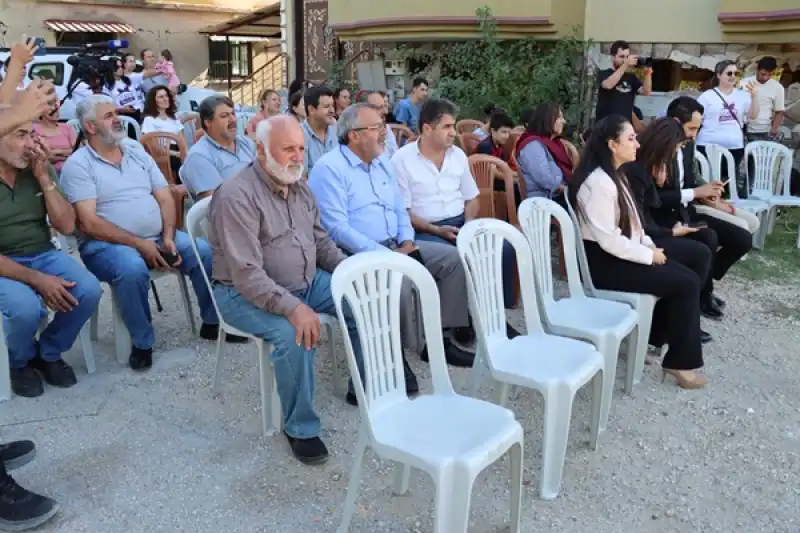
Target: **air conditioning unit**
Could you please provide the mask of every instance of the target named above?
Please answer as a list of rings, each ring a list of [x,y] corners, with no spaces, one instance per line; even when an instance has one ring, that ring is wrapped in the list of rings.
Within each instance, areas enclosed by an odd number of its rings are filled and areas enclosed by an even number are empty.
[[[384,63],[384,71],[385,75],[398,75],[402,76],[405,75],[406,67],[404,60],[385,60]]]

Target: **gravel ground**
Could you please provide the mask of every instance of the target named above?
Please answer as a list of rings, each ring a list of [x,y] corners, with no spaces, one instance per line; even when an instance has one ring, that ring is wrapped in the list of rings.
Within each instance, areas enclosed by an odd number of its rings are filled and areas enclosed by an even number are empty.
[[[39,444],[38,460],[14,474],[23,485],[56,497],[63,506],[58,518],[41,531],[73,533],[173,532],[288,533],[336,531],[345,494],[359,421],[358,411],[332,395],[332,369],[328,342],[320,350],[317,403],[332,459],[322,467],[305,467],[293,460],[283,437],[260,437],[258,383],[253,345],[227,347],[222,397],[211,395],[214,344],[191,339],[173,279],[158,281],[165,312],[156,315],[158,341],[155,367],[147,375],[136,375],[114,361],[108,298],[104,296],[97,373],[87,377],[79,348],[65,357],[75,364],[80,383],[69,391],[50,389],[37,400],[17,398],[0,406],[0,438],[33,438]],[[719,294],[729,301],[726,319],[704,324],[717,340],[706,349],[706,371],[712,383],[706,391],[683,391],[670,381],[662,384],[656,367],[649,367],[633,398],[621,394],[624,365],[620,366],[609,426],[596,453],[587,448],[589,401],[583,390],[575,404],[561,495],[552,503],[538,500],[543,404],[536,394],[521,390],[510,404],[525,429],[526,445],[522,531],[618,533],[711,532],[753,531],[797,533],[800,529],[800,493],[798,451],[800,444],[799,347],[800,291],[797,286],[753,285],[732,279],[720,284]],[[433,482],[420,472],[412,472],[410,494],[393,498],[390,487],[392,466],[368,452],[359,508],[350,531],[368,533],[432,531]],[[505,458],[482,474],[474,487],[470,532],[494,533],[508,531],[508,470]],[[425,390],[430,388],[428,367],[412,354],[410,360]],[[456,390],[466,391],[469,373],[463,369],[450,369]],[[494,397],[489,383],[480,392],[485,399]]]

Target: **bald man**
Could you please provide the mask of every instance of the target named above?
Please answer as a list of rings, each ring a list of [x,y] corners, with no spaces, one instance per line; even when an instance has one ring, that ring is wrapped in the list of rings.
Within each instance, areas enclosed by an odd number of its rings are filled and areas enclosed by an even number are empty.
[[[315,350],[320,338],[320,313],[332,315],[336,313],[331,291],[331,274],[345,256],[321,226],[315,198],[302,178],[304,170],[304,133],[295,118],[285,115],[263,120],[256,130],[257,158],[236,175],[221,184],[213,196],[210,207],[211,236],[214,294],[221,314],[226,322],[273,345],[271,357],[283,410],[284,431],[295,457],[304,464],[319,464],[327,460],[328,451],[319,436],[320,420],[313,407]],[[346,313],[347,322],[357,359],[361,365],[360,344],[353,317]]]

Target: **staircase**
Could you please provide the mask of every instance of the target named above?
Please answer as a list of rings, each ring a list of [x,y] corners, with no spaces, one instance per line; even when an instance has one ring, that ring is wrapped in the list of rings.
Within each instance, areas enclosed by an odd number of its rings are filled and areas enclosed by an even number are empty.
[[[229,92],[229,97],[236,103],[245,106],[259,106],[258,98],[262,90],[267,89],[281,90],[283,78],[284,53],[276,53],[269,58],[266,63],[257,69],[248,77],[234,85]]]

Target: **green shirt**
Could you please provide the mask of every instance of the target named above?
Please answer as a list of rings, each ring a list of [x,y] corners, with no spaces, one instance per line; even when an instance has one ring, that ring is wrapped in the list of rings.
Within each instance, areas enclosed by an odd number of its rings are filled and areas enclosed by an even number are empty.
[[[50,230],[46,218],[47,214],[43,192],[31,169],[27,168],[17,173],[13,189],[4,181],[0,179],[0,255],[9,256],[24,256],[37,254],[53,248]]]

